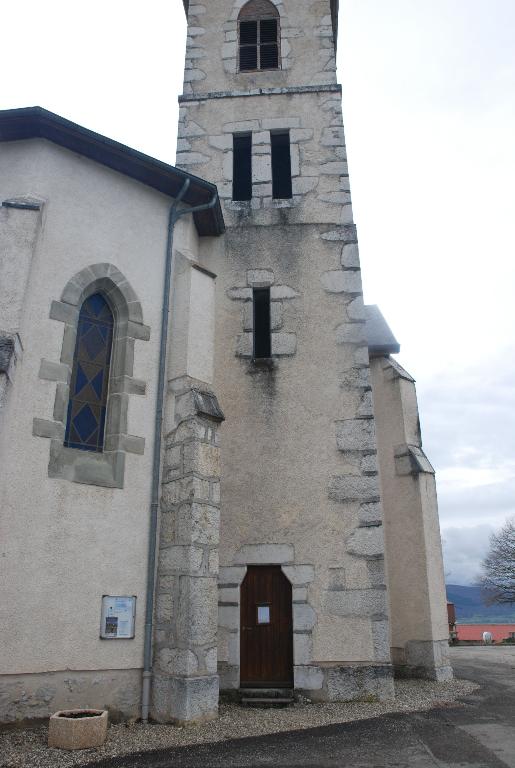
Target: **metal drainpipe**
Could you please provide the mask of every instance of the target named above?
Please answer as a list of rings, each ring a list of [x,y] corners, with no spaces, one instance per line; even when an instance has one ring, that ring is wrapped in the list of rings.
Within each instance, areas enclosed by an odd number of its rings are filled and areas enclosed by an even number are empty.
[[[165,267],[159,362],[158,381],[153,452],[153,462],[150,513],[150,536],[148,558],[145,625],[144,638],[144,663],[142,689],[141,720],[147,723],[149,714],[152,668],[152,646],[157,530],[161,453],[163,410],[165,391],[167,345],[169,321],[170,299],[174,263],[173,248],[174,227],[180,217],[213,208],[219,199],[217,191],[209,203],[179,210],[176,208],[184,197],[191,183],[188,177],[170,209],[169,215]]]

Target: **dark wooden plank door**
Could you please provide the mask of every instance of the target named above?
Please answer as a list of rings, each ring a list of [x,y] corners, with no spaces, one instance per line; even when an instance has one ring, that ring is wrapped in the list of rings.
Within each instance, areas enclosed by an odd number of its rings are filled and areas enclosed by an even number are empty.
[[[241,588],[241,660],[240,683],[241,687],[293,687],[293,633],[292,610],[292,590],[291,585],[279,566],[249,566]]]

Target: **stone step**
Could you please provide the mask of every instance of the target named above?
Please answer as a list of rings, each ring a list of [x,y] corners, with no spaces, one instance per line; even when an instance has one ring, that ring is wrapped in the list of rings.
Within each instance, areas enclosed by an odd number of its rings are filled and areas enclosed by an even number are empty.
[[[268,698],[250,698],[242,697],[240,701],[241,706],[251,708],[284,708],[294,704],[294,698],[280,698],[276,697]]]
[[[289,689],[244,689],[240,690],[240,704],[245,707],[262,708],[277,708],[288,707],[294,703],[293,690]]]
[[[240,697],[251,698],[293,698],[293,689],[287,688],[241,688],[239,691]]]

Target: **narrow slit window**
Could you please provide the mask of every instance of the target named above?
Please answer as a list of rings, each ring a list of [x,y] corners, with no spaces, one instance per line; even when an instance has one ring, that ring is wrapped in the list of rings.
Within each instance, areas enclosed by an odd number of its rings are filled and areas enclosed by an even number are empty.
[[[272,171],[272,195],[274,199],[292,199],[292,194],[291,156],[290,145],[290,137],[289,132],[271,133]]]
[[[270,314],[271,310],[270,293],[270,288],[257,288],[253,290],[253,325],[254,359],[271,358],[271,323]]]
[[[245,134],[243,135],[233,135],[233,200],[238,201],[249,201],[252,197],[252,134]]]

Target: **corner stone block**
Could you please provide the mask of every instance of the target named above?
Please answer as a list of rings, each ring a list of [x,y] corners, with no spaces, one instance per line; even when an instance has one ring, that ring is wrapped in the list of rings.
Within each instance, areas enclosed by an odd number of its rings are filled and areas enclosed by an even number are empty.
[[[220,512],[218,507],[206,504],[192,503],[182,504],[176,514],[177,542],[186,544],[193,543],[205,544],[214,546],[218,545],[219,541]]]
[[[342,476],[334,476],[331,481],[329,493],[330,498],[336,501],[346,502],[347,501],[360,501],[365,502],[378,501],[380,494],[378,481],[376,477],[368,477],[344,475]]]
[[[323,672],[319,667],[311,666],[294,666],[294,685],[295,689],[312,690],[318,690],[322,688],[324,681],[324,676]]]
[[[325,593],[325,602],[328,613],[332,615],[348,617],[350,616],[365,617],[375,616],[382,617],[386,615],[386,590],[369,589],[367,590],[346,590],[340,591],[332,590]]]
[[[176,545],[165,549],[161,550],[159,567],[161,572],[166,573],[175,572],[190,573],[197,575],[202,566],[204,550],[200,547]]]
[[[351,368],[341,372],[340,379],[341,386],[347,389],[366,389],[370,387],[370,381],[368,368]]]
[[[266,565],[292,563],[294,560],[294,549],[292,545],[286,544],[250,544],[242,547],[236,552],[234,559],[234,563],[247,565],[254,564],[268,564]]]
[[[306,604],[293,604],[293,622],[294,632],[312,630],[316,623],[316,613],[310,605]]]
[[[207,477],[219,476],[221,471],[220,464],[220,451],[218,447],[198,441],[185,444],[183,448],[184,462],[184,473],[194,472]]]
[[[243,566],[221,566],[219,572],[219,584],[224,586],[233,585],[240,585],[245,577],[247,569]]]
[[[364,302],[362,296],[359,296],[352,300],[346,307],[348,316],[350,320],[359,320],[363,321],[366,320],[366,316],[364,306]]]
[[[381,504],[376,502],[374,503],[365,503],[360,505],[358,516],[360,525],[365,527],[373,525],[381,525],[383,517]],[[374,458],[374,464],[375,462],[375,457],[371,457]]]
[[[271,334],[272,340],[272,355],[281,355],[290,356],[295,354],[296,350],[297,342],[295,333],[284,333],[280,332],[278,333],[274,332]]]
[[[220,627],[231,630],[238,630],[240,622],[240,610],[238,605],[225,606],[223,605],[218,607],[218,623]]]
[[[249,358],[253,356],[253,333],[244,333],[238,335],[236,343],[236,350],[235,354],[239,357],[245,357]]]
[[[348,420],[336,422],[336,440],[338,449],[343,452],[347,451],[372,450],[376,450],[376,439],[373,419],[350,419]]]
[[[343,246],[341,257],[341,263],[344,268],[351,269],[355,268],[359,269],[360,264],[359,257],[359,248],[357,243],[350,243]]]
[[[290,565],[288,566],[283,566],[282,570],[285,575],[293,586],[300,586],[314,582],[315,572],[313,565]]]
[[[218,711],[219,683],[218,676],[192,677],[185,678],[177,677],[169,678],[155,674],[153,682],[153,717],[159,722],[174,722],[178,724],[184,724],[201,723],[216,718]]]
[[[384,557],[384,540],[382,526],[381,526],[358,528],[351,534],[347,540],[347,552],[359,557],[372,558]]]
[[[346,343],[361,344],[367,342],[366,331],[366,326],[364,322],[354,322],[352,323],[345,323],[339,326],[336,331],[336,337],[337,343],[342,344]]]
[[[186,576],[181,576],[179,580],[179,605],[176,629],[177,637],[180,643],[196,646],[205,645],[216,642],[218,589],[216,578],[212,577],[201,578]]]
[[[301,634],[295,632],[293,637],[294,647],[294,665],[307,665],[311,663],[313,656],[313,643],[311,633]]]
[[[359,294],[362,292],[361,275],[359,271],[352,271],[332,270],[322,274],[320,278],[323,288],[330,293],[352,293]]]
[[[275,278],[273,271],[264,269],[257,269],[253,270],[247,270],[247,282],[249,286],[256,286],[261,287],[273,285]]]
[[[338,701],[369,700],[371,695],[380,701],[388,700],[394,697],[392,670],[389,666],[353,667],[338,667],[330,668],[327,673],[327,688],[329,701]]]

